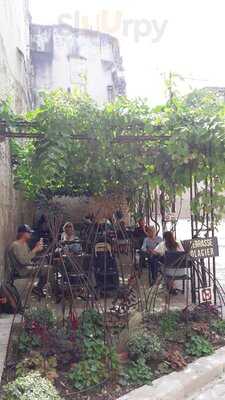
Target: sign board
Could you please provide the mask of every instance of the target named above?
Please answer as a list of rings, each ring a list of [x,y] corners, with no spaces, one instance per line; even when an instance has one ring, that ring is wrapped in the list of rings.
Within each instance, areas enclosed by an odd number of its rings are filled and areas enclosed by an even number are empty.
[[[202,258],[215,257],[219,256],[218,241],[217,237],[212,237],[214,238],[201,238],[184,241],[184,246],[187,250],[192,258],[197,259]]]
[[[165,222],[175,222],[177,217],[176,218],[176,213],[172,212],[171,213],[167,213],[165,217]]]
[[[207,287],[205,288],[201,288],[199,291],[200,298],[199,301],[200,299],[200,304],[203,303],[214,303],[214,297],[213,288],[211,287]]]

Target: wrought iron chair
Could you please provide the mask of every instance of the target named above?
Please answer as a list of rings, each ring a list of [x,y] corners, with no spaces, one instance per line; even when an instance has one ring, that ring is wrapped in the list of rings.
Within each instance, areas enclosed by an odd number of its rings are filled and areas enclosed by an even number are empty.
[[[112,253],[110,244],[101,242],[103,243],[97,243],[95,247],[94,267],[97,290],[101,293],[106,293],[107,291],[111,291],[118,290],[119,286],[119,275],[116,260]]]
[[[191,264],[188,255],[184,252],[168,251],[165,253],[164,260],[160,262],[159,263],[161,272],[164,278],[165,282],[169,279],[172,281],[182,281],[182,292],[184,295],[185,289],[185,282],[192,281]]]

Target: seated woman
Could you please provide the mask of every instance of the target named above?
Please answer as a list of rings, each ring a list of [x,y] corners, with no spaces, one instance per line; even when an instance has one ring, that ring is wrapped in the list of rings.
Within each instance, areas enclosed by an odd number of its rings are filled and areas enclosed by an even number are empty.
[[[72,223],[70,222],[66,222],[63,228],[63,232],[61,236],[61,241],[66,243],[67,249],[73,253],[80,253],[82,250],[81,244],[79,242],[75,243],[75,242],[79,240],[75,233],[74,227]],[[68,243],[71,242],[71,244]]]
[[[173,232],[169,231],[165,231],[163,235],[163,241],[160,243],[158,245],[154,250],[154,254],[158,255],[159,256],[164,257],[166,252],[184,252],[184,249],[180,241],[176,241],[174,237]],[[167,286],[171,293],[173,294],[177,294],[177,292],[173,278],[168,278],[167,281]],[[174,277],[178,274],[184,275],[185,271],[180,269],[178,270],[180,271],[174,271],[174,269],[167,268],[166,273],[170,276],[174,276]]]
[[[147,236],[144,240],[141,250],[143,252],[148,255],[149,261],[149,280],[150,284],[155,282],[157,277],[158,256],[153,253],[154,249],[164,240],[161,237],[156,234],[156,230],[154,226],[149,226],[151,227],[146,227],[146,232]]]

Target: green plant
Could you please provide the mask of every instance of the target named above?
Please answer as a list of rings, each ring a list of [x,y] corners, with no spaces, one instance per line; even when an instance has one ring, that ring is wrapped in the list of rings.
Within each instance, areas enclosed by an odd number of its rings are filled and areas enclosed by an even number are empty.
[[[106,357],[107,349],[107,348],[104,343],[101,339],[85,338],[84,337],[83,344],[83,355],[84,359],[88,359],[86,358],[93,359],[101,360],[104,359]]]
[[[56,320],[53,313],[49,308],[44,307],[42,308],[33,308],[26,312],[24,317],[25,321],[25,327],[29,329],[35,329],[36,326],[43,327],[50,329],[54,327]]]
[[[117,371],[119,367],[119,363],[117,354],[115,349],[113,346],[109,346],[99,339],[93,339],[89,338],[87,339],[85,338],[83,342],[83,360],[93,360],[93,362],[98,361],[99,361],[103,362],[106,366],[107,364],[108,368],[115,372]]]
[[[88,309],[90,310],[83,311],[79,318],[79,326],[77,332],[77,336],[90,338],[103,339],[104,335],[103,319],[102,315],[95,310],[93,309]]]
[[[62,400],[55,388],[49,380],[45,378],[41,377],[40,373],[36,372],[35,373],[31,373],[25,376],[17,378],[16,380],[11,383],[7,384],[3,389],[3,400],[58,400]]]
[[[16,375],[17,377],[22,376],[26,376],[29,372],[34,371],[38,371],[48,377],[48,378],[55,379],[57,376],[56,367],[57,369],[57,361],[55,357],[49,357],[45,358],[39,353],[34,352],[30,354],[30,357],[27,357],[17,364],[16,369]]]
[[[21,187],[29,198],[36,199],[44,192],[50,199],[56,195],[96,195],[125,192],[132,201],[135,193],[147,183],[152,193],[159,186],[163,194],[161,204],[163,210],[170,204],[174,196],[182,194],[190,186],[190,168],[198,183],[209,178],[211,170],[213,174],[213,201],[210,201],[210,192],[203,189],[191,203],[191,208],[201,223],[203,212],[215,211],[215,224],[223,215],[225,200],[223,194],[225,183],[224,159],[225,143],[225,105],[219,102],[217,96],[207,91],[198,91],[184,97],[174,93],[169,101],[152,109],[142,99],[130,100],[124,97],[119,98],[113,103],[99,108],[88,95],[76,92],[68,93],[61,89],[44,95],[41,106],[26,115],[26,122],[32,122],[30,133],[44,132],[39,141],[29,140],[25,142],[11,140],[11,149],[16,187]],[[2,118],[12,121],[19,117],[10,113],[6,103],[0,110]],[[149,141],[133,140],[134,136],[142,136],[150,132],[153,140]],[[83,137],[88,140],[74,140],[74,132]],[[127,140],[126,145],[122,145],[125,135]]]
[[[171,337],[175,332],[177,327],[177,324],[179,320],[180,315],[179,314],[176,310],[175,312],[170,311],[170,312],[161,315],[160,318],[160,328],[163,335],[163,336],[167,337]]]
[[[153,375],[150,367],[147,366],[145,361],[144,359],[140,359],[135,362],[131,362],[129,366],[125,369],[121,375],[120,384],[125,385],[129,384],[136,385],[142,385],[151,383],[153,378]]]
[[[31,349],[39,347],[41,344],[40,338],[34,334],[30,335],[27,332],[23,331],[19,337],[18,346],[19,351],[22,353],[26,353],[30,351]]]
[[[213,330],[217,332],[215,333],[217,333],[222,336],[225,335],[225,320],[219,320],[215,322],[214,322],[211,327],[212,327]]]
[[[162,345],[160,340],[158,336],[154,334],[143,334],[141,335],[136,335],[130,338],[130,339],[127,344],[128,349],[130,357],[135,360],[142,358],[146,360],[149,360],[153,358],[162,351]]]
[[[170,373],[171,371],[171,369],[170,362],[164,361],[162,362],[158,365],[156,370],[154,372],[154,376],[157,378],[161,377],[162,375],[166,375]]]
[[[182,312],[181,316],[184,321],[188,321],[199,322],[203,321],[204,322],[209,322],[213,320],[217,320],[218,318],[219,313],[218,306],[213,304],[205,303],[198,305],[193,307],[193,306],[185,308]]]
[[[214,350],[210,342],[206,339],[200,336],[196,335],[191,337],[189,343],[187,343],[186,348],[186,353],[189,355],[199,357],[212,354]]]
[[[92,360],[86,360],[79,362],[73,370],[69,375],[69,379],[73,387],[78,390],[82,390],[98,385],[108,378],[108,372],[106,368],[104,363],[98,360],[94,360],[90,359]]]

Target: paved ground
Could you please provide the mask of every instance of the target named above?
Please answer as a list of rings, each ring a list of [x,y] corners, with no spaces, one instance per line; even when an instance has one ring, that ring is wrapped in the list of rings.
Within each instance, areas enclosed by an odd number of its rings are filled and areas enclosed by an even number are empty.
[[[6,355],[9,338],[13,316],[9,315],[5,316],[0,316],[0,380],[1,382],[2,371],[3,373],[5,359]]]
[[[188,399],[189,400],[225,400],[225,375],[224,375],[210,384],[205,387],[198,393]]]
[[[195,397],[191,397],[187,400],[225,400],[225,373],[222,377],[203,388],[201,392],[197,393],[193,396]],[[216,260],[216,266],[217,278],[225,291],[225,222],[223,222],[216,233],[217,238],[218,236],[219,250],[219,256]],[[186,221],[182,221],[181,226],[177,228],[180,235],[178,239],[185,239],[190,237],[189,230],[190,229],[189,225]],[[185,225],[185,230],[184,228]]]

